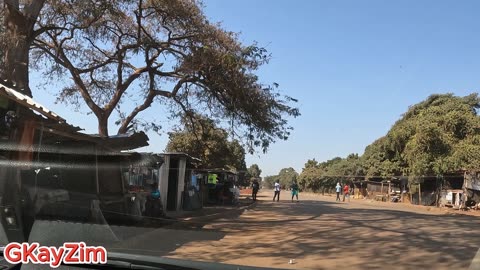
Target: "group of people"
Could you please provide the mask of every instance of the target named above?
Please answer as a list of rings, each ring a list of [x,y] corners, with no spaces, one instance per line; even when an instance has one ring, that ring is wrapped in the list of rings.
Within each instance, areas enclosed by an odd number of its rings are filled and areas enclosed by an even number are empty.
[[[291,187],[290,185],[291,191],[292,198],[291,196],[292,203],[293,202],[295,197],[297,202],[299,201],[299,196],[298,198],[299,191],[299,187],[297,181],[293,181]],[[273,201],[277,200],[278,202],[280,198],[280,196],[281,186],[279,182],[279,180],[277,180],[274,185],[274,194]],[[259,184],[257,180],[255,179],[252,183],[252,198],[255,202],[257,198],[257,194],[259,190]]]
[[[344,203],[346,198],[347,199],[349,203],[350,199],[350,192],[351,194],[350,186],[346,183],[343,187],[343,201]],[[342,187],[338,181],[337,184],[335,188],[336,190],[336,201],[340,201],[340,194],[342,191]]]
[[[298,203],[299,199],[298,195],[299,193],[299,187],[296,181],[293,181],[290,187],[292,196],[291,198],[292,202],[294,201],[294,197],[296,197],[296,200]],[[279,180],[277,180],[274,185],[274,195],[273,200],[274,202],[276,198],[278,202],[280,197],[281,186],[279,182]]]
[[[345,200],[350,201],[350,195],[352,192],[350,187],[347,183],[342,187],[340,183],[338,181],[337,184],[335,188],[336,190],[336,201],[341,201],[340,196],[341,193],[343,193],[343,202],[345,202]],[[291,191],[291,199],[293,203],[295,196],[297,203],[299,200],[299,187],[297,182],[293,181],[290,187]],[[279,182],[279,180],[277,180],[274,185],[274,192],[273,201],[277,200],[277,202],[278,202],[280,198],[281,186]],[[252,184],[252,197],[255,202],[259,188],[259,184],[257,180],[254,180]]]

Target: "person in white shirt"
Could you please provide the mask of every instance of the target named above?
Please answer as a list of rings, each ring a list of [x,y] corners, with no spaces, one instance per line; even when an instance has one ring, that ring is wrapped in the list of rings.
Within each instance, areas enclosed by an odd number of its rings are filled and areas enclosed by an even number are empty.
[[[273,200],[274,202],[276,197],[277,199],[277,203],[279,200],[281,187],[279,183],[279,180],[277,180],[274,185],[274,195]]]
[[[335,188],[336,188],[336,196],[337,194],[336,198],[336,201],[340,201],[340,196],[341,188],[342,188],[339,182],[337,182],[337,184]]]

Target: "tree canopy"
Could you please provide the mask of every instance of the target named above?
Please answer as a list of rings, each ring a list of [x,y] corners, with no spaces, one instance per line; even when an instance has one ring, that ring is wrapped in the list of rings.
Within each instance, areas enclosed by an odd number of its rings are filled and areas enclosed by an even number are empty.
[[[252,178],[259,178],[261,175],[262,170],[261,170],[257,164],[253,164],[247,169],[248,173],[248,176]]]
[[[32,66],[42,71],[47,79],[63,81],[68,85],[58,93],[58,101],[80,108],[85,106],[98,118],[98,131],[101,136],[109,136],[108,124],[113,116],[117,121],[119,134],[140,129],[159,128],[157,124],[143,121],[140,114],[149,108],[168,108],[168,116],[174,117],[185,114],[205,116],[214,119],[228,119],[230,128],[245,140],[249,151],[259,147],[266,150],[271,142],[288,139],[291,129],[287,120],[291,117],[299,116],[299,111],[293,105],[297,100],[280,94],[276,83],[262,83],[256,74],[259,67],[269,62],[270,54],[256,43],[245,45],[240,42],[238,34],[223,29],[221,25],[209,21],[203,13],[201,1],[183,0],[129,0],[109,1],[105,0],[53,1],[32,0],[18,1],[5,0],[2,12],[5,30],[10,39],[4,46],[6,67],[2,76],[28,89],[28,67]]]
[[[246,170],[245,157],[245,151],[242,145],[236,140],[230,140],[226,131],[217,127],[212,120],[199,117],[196,117],[193,123],[185,117],[182,121],[184,125],[183,129],[174,131],[169,133],[169,141],[166,147],[166,152],[183,152],[201,159],[203,168],[227,168],[233,170]]]
[[[480,100],[477,94],[473,94],[463,97],[458,97],[451,94],[433,95],[424,101],[410,107],[408,111],[397,121],[386,135],[367,147],[363,156],[364,164],[368,171],[366,175],[399,175],[404,174],[420,176],[425,175],[434,175],[466,169],[479,168],[480,159],[478,142],[480,138],[480,118],[477,113],[477,109],[480,108]]]
[[[269,176],[265,177],[263,180],[264,186],[268,188],[272,188],[275,182],[278,180],[281,186],[285,188],[289,188],[293,181],[297,181],[298,175],[298,173],[291,167],[288,168],[285,168],[281,169],[277,175]]]
[[[259,179],[262,171],[259,167],[258,164],[252,164],[245,172],[241,172],[241,174],[239,174],[239,184],[240,184],[247,187],[251,185],[254,178],[255,179]]]
[[[432,95],[424,101],[410,107],[385,135],[367,146],[363,155],[352,154],[345,158],[336,158],[319,164],[315,159],[307,161],[299,177],[299,183],[304,189],[319,190],[332,187],[338,181],[354,180],[354,176],[379,177],[388,177],[406,175],[411,176],[438,175],[455,172],[464,169],[480,169],[480,118],[477,111],[480,107],[480,99],[476,93],[463,97],[459,97],[452,94],[443,94],[441,95]]]
[[[353,180],[355,177],[364,173],[360,158],[358,154],[351,154],[346,158],[341,158],[339,157],[319,163],[315,159],[311,160],[308,160],[299,177],[299,185],[305,190],[324,191],[334,187],[337,182],[344,182],[347,180]]]

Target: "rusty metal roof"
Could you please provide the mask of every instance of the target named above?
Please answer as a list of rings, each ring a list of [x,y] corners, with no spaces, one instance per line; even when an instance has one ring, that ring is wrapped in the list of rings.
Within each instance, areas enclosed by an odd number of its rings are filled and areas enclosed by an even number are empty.
[[[74,131],[78,131],[82,130],[82,128],[68,124],[65,119],[61,117],[41,104],[35,101],[30,97],[8,86],[4,83],[0,82],[0,95],[11,100],[16,103],[25,107],[31,110],[36,113],[41,115],[49,120],[49,124],[58,124],[55,126],[62,130],[71,132]],[[57,125],[60,124],[60,126]]]
[[[81,133],[82,128],[68,124],[66,120],[44,106],[37,102],[27,95],[23,94],[4,83],[0,81],[0,96],[7,98],[20,105],[27,108],[33,112],[34,118],[41,122],[44,127],[57,131],[57,133],[72,136],[80,140],[90,141],[109,148],[116,151],[129,150],[149,145],[148,142],[149,138],[145,133],[141,132],[131,134],[117,135],[105,138],[103,138],[97,135],[92,135]]]
[[[149,145],[148,143],[149,137],[143,132],[136,132],[138,133],[127,134],[115,135],[104,138],[97,135],[89,135],[97,140],[97,142],[112,149],[119,151],[126,150],[131,150]]]
[[[1,95],[20,104],[37,112],[50,119],[55,120],[61,122],[67,122],[55,113],[49,110],[44,106],[35,101],[30,97],[15,90],[9,87],[2,83],[0,83],[0,95]]]

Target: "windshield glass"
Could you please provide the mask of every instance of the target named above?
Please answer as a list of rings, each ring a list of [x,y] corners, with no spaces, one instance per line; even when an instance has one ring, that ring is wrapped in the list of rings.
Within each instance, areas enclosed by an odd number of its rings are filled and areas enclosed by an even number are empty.
[[[446,1],[307,1],[139,0],[19,1],[3,0],[0,8],[0,247],[8,264],[53,267],[110,264],[104,267],[141,268],[145,266],[177,269],[235,269],[243,267],[285,269],[375,269],[454,269],[480,268],[480,233],[477,228],[480,212],[480,99],[478,91],[480,3],[465,0],[455,5]],[[64,252],[73,245],[80,249],[74,262]]]

